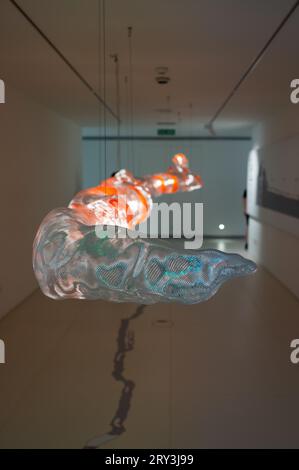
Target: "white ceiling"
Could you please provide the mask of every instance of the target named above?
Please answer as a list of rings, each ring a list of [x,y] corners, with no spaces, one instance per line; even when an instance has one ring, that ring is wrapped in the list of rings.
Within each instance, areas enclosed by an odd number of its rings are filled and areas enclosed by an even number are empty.
[[[121,104],[122,133],[130,133],[129,119],[128,92],[124,78],[129,72],[127,26],[133,26],[133,72],[134,130],[136,134],[155,135],[158,121],[175,121],[178,135],[202,135],[204,125],[212,116],[294,2],[288,0],[106,0],[106,100],[112,108],[116,110],[114,65],[110,53],[118,53],[120,61]],[[0,39],[1,77],[39,101],[85,126],[91,127],[103,122],[103,112],[95,98],[8,0],[0,0]],[[222,133],[247,135],[252,124],[282,111],[289,106],[289,82],[299,74],[297,45],[299,41],[299,8],[276,39],[249,79],[243,85],[214,126]],[[101,21],[98,0],[18,0],[20,5],[94,88],[104,97],[103,80],[103,43],[99,40],[102,33]],[[155,84],[155,66],[169,66],[170,84],[165,86]],[[108,126],[115,130],[115,120],[107,113]],[[157,110],[169,107],[173,110],[168,115]]]

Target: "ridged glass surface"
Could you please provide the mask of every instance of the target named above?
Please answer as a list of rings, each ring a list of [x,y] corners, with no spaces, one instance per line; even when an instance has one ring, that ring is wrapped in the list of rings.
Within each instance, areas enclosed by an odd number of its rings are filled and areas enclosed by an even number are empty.
[[[170,241],[169,247],[155,242],[139,239],[123,238],[97,238],[95,225],[87,225],[80,220],[75,210],[68,208],[56,209],[49,213],[42,223],[34,241],[33,260],[33,267],[40,286],[45,295],[55,299],[77,298],[82,299],[105,299],[118,302],[135,302],[145,304],[160,302],[179,302],[189,304],[205,301],[215,294],[223,282],[232,278],[249,274],[256,270],[256,264],[236,254],[229,254],[214,250],[172,250]]]

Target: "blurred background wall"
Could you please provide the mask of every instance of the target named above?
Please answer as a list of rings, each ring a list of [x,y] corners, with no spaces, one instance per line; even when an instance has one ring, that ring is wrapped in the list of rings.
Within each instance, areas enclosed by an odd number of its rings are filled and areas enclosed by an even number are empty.
[[[294,199],[295,203],[299,208],[298,200],[299,196],[298,159],[299,126],[298,111],[296,106],[290,106],[287,111],[274,118],[256,126],[253,132],[253,150],[250,155],[248,173],[248,211],[251,217],[249,227],[249,244],[250,254],[255,260],[266,268],[277,278],[287,286],[295,295],[299,296],[298,270],[299,260],[299,233],[298,218],[282,212],[263,207],[257,204],[257,196],[258,174],[261,161],[261,155],[266,155],[267,171],[270,178],[272,173],[273,184],[289,196],[290,200]]]
[[[0,173],[0,196],[2,208],[0,239],[1,252],[0,275],[1,282],[0,289],[1,298],[0,307],[0,317],[30,294],[37,286],[32,269],[32,244],[37,229],[42,219],[49,211],[55,207],[67,204],[72,195],[80,188],[81,157],[81,135],[80,128],[75,124],[18,92],[8,84],[6,88],[7,103],[0,107],[0,126],[1,160],[5,162]]]

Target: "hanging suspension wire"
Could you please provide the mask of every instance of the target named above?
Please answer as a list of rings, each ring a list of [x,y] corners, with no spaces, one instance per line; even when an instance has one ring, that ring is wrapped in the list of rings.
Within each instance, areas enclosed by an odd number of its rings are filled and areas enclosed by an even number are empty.
[[[170,137],[167,141],[166,147],[166,151],[164,154],[163,164],[165,167],[168,163],[170,155],[171,155],[175,153],[175,149],[172,141]],[[168,95],[166,97],[166,107],[167,113],[171,114],[171,97],[172,96]]]
[[[112,58],[115,64],[115,70],[116,92],[116,107],[118,116],[120,116],[120,93],[119,72],[119,59],[118,54],[111,54],[111,58]],[[117,169],[118,171],[121,167],[121,158],[120,137],[120,125],[121,123],[119,119],[117,122],[117,149],[116,162]]]
[[[133,28],[130,26],[128,29],[129,54],[129,96],[130,116],[130,120],[131,142],[131,150],[132,168],[133,173],[134,171],[134,142],[133,144],[134,136],[134,122],[133,89],[133,69],[132,48],[132,38]]]
[[[126,122],[129,122],[130,120],[129,92],[128,76],[127,75],[124,77],[125,91],[125,96]],[[130,148],[132,136],[129,136],[129,141],[127,145],[126,146],[126,160],[127,166],[130,166]],[[129,130],[128,131],[128,125],[126,128],[126,132],[128,135]]]
[[[103,51],[103,93],[104,101],[106,101],[106,0],[102,0],[102,19]],[[106,180],[108,176],[107,173],[107,118],[106,109],[105,107],[103,111],[104,117],[104,172],[104,178],[106,182]]]
[[[98,0],[98,90],[102,95],[102,26],[101,28],[102,22],[102,5],[101,0]],[[98,157],[98,181],[102,180],[102,153],[103,155],[102,149],[104,146],[102,129],[103,115],[103,108],[99,103],[98,110],[98,133],[101,137],[101,141],[99,142],[97,151]]]
[[[193,106],[192,102],[189,103],[190,117],[190,129],[189,133],[190,137],[194,136],[193,135]],[[190,156],[192,155],[193,151],[193,143],[192,138],[190,138],[189,141],[189,150]]]

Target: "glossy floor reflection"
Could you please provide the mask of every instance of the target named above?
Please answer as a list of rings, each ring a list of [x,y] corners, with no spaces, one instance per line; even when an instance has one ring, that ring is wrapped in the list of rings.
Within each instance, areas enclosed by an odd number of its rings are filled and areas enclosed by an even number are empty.
[[[299,387],[299,367],[290,363],[290,341],[299,337],[299,302],[292,294],[261,267],[255,275],[230,281],[209,302],[188,306],[169,304],[148,306],[137,312],[135,304],[116,304],[99,301],[52,301],[37,291],[0,322],[0,337],[5,340],[7,364],[0,367],[0,448],[7,448],[174,448],[257,447],[299,447],[298,425],[299,417],[298,393]],[[206,246],[228,251],[239,251],[242,255],[243,240],[206,240]]]

